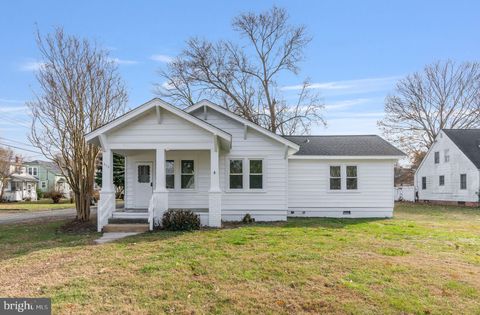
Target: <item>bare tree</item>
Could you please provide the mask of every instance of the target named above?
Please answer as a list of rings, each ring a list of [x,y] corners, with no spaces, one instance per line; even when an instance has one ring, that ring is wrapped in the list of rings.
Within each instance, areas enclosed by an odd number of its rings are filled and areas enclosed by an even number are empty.
[[[157,86],[158,94],[176,104],[187,106],[195,103],[203,97],[207,96],[228,109],[272,131],[284,134],[307,133],[313,123],[325,123],[321,114],[323,106],[318,95],[311,87],[307,79],[304,83],[295,101],[287,100],[278,84],[278,78],[282,73],[287,72],[299,75],[299,63],[304,59],[304,49],[310,41],[304,26],[293,26],[289,24],[287,11],[274,7],[270,10],[261,14],[249,13],[241,14],[233,19],[232,26],[244,42],[238,43],[223,40],[216,42],[195,38],[187,40],[187,46],[179,56],[169,63],[166,69],[160,71],[160,75],[166,82]]]
[[[386,117],[378,123],[387,138],[397,142],[408,152],[413,156],[418,155],[418,151],[426,151],[433,143],[440,130],[444,128],[455,128],[460,129],[480,127],[480,63],[474,62],[468,62],[457,64],[451,60],[427,65],[422,72],[417,72],[399,81],[396,86],[394,94],[387,97],[385,103]]]
[[[6,187],[9,179],[11,175],[15,172],[15,168],[12,168],[12,165],[14,157],[14,152],[9,148],[4,148],[0,147],[0,202],[2,202],[3,201],[4,193]]]
[[[37,74],[37,78],[40,88],[35,100],[29,104],[33,117],[32,130],[30,140],[48,158],[58,165],[74,193],[78,220],[83,221],[89,220],[90,214],[90,202],[93,191],[95,168],[95,162],[98,152],[98,148],[86,143],[85,138],[86,134],[118,116],[124,111],[127,100],[127,93],[123,82],[118,73],[117,67],[106,51],[101,49],[93,42],[64,34],[63,30],[59,28],[55,32],[44,37],[37,33],[37,43],[43,59],[43,65]]]

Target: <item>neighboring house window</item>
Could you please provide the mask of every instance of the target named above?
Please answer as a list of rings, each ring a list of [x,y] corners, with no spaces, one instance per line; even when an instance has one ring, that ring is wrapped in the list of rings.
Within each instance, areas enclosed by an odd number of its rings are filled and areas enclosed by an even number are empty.
[[[439,164],[440,160],[440,152],[434,152],[434,162],[435,164]]]
[[[31,191],[31,184],[28,184],[27,187],[27,191],[30,195]]]
[[[166,188],[169,189],[173,189],[175,188],[175,184],[174,165],[174,160],[167,160],[166,163]]]
[[[449,153],[449,149],[445,149],[444,154],[444,162],[447,162],[445,163],[449,162],[450,158]]]
[[[33,175],[33,171],[32,167],[29,167],[28,169],[28,173],[29,175]]]
[[[43,189],[47,187],[47,182],[46,181],[42,181],[41,184],[41,188],[43,188]]]
[[[467,174],[460,174],[460,189],[464,190],[467,189]]]
[[[243,160],[237,159],[233,160],[230,160],[229,167],[229,185],[230,189],[242,189],[243,187]]]
[[[263,187],[263,161],[261,160],[249,160],[249,185],[250,189],[262,189]]]
[[[444,175],[440,175],[439,178],[439,186],[444,186],[445,182],[445,179]]]
[[[148,165],[139,165],[138,168],[138,182],[141,183],[150,183],[150,166]]]
[[[330,166],[330,190],[341,190],[341,167],[339,166]]]
[[[37,176],[38,174],[38,168],[34,167],[33,170],[33,176]]]
[[[194,181],[194,161],[192,160],[182,160],[181,163],[181,188],[184,189],[193,189],[195,184]]]
[[[356,190],[358,187],[357,168],[357,166],[347,166],[346,169],[346,180],[347,190]]]
[[[422,177],[422,190],[426,190],[427,188],[427,179],[426,177]]]

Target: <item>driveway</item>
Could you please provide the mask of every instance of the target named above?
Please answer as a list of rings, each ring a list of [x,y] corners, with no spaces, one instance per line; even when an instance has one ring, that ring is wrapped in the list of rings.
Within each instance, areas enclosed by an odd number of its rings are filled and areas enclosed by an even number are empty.
[[[0,213],[0,224],[4,224],[19,223],[27,221],[35,220],[40,219],[62,219],[75,218],[76,212],[75,208],[67,208],[69,209],[50,210],[31,212],[4,213]],[[91,207],[91,213],[94,214],[96,213],[96,207]]]

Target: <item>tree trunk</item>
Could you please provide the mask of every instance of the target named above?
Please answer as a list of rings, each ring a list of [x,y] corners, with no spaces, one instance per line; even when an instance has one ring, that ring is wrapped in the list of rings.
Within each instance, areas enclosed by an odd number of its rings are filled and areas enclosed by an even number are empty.
[[[90,219],[90,194],[88,194],[76,192],[75,195],[75,203],[77,215],[77,220],[84,222],[89,221]]]

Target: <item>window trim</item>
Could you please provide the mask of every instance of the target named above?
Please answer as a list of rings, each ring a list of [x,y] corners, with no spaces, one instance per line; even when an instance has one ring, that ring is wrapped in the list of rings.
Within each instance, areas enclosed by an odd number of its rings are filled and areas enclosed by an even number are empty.
[[[461,174],[460,175],[460,190],[467,190],[468,185],[468,181],[467,174],[465,173]],[[465,186],[463,186],[463,182],[462,179],[463,175],[465,179]]]
[[[264,188],[264,161],[263,159],[249,158],[247,159],[248,163],[248,171],[247,175],[248,179],[248,189],[251,190],[256,191],[263,190]],[[250,185],[250,176],[254,175],[252,176],[257,176],[261,175],[262,177],[262,187],[260,188],[252,188]],[[252,173],[250,169],[250,161],[261,161],[262,168],[262,172],[260,173]]]
[[[327,166],[327,170],[326,171],[328,175],[327,178],[327,189],[326,189],[328,193],[361,193],[361,187],[360,172],[361,168],[359,164],[357,163],[336,163],[332,164],[328,164]],[[341,182],[341,189],[337,190],[334,189],[330,189],[330,166],[340,166]],[[357,169],[357,189],[347,189],[347,174],[346,172],[347,166],[355,166]]]
[[[449,163],[450,159],[450,150],[448,149],[444,149],[444,163]]]
[[[198,165],[197,161],[193,158],[180,158],[179,161],[179,187],[178,191],[194,191],[196,190],[198,185],[197,180],[197,173],[196,169]],[[194,180],[194,184],[192,188],[183,188],[182,185],[182,177],[184,174],[187,175],[193,175]],[[193,173],[183,173],[182,170],[182,162],[185,161],[192,161],[193,163]]]
[[[244,190],[245,188],[245,160],[240,158],[229,158],[227,163],[228,175],[227,185],[228,189],[233,191]],[[235,176],[241,176],[242,180],[242,187],[240,188],[232,188],[230,185],[230,178],[232,175]],[[242,172],[240,173],[231,173],[231,161],[241,161],[242,165]]]
[[[443,175],[439,175],[439,183],[438,183],[440,187],[441,187],[445,186],[445,176]]]
[[[267,159],[262,156],[242,156],[235,155],[231,156],[226,156],[224,162],[225,160],[225,193],[267,193],[267,172],[266,163]],[[230,174],[229,166],[230,160],[243,160],[243,188],[241,189],[230,188],[229,181]],[[262,189],[254,188],[250,189],[250,182],[249,178],[250,172],[250,160],[262,160]]]
[[[440,164],[440,151],[434,151],[434,164]]]
[[[165,159],[165,188],[170,191],[172,191],[176,189],[177,183],[176,176],[176,172],[177,166],[176,168],[176,163],[175,159]],[[168,188],[167,185],[167,179],[166,181],[167,175],[173,175],[174,183],[173,188]],[[167,173],[167,163],[168,161],[172,161],[173,163],[173,173]]]
[[[427,190],[427,178],[426,176],[422,176],[421,179],[421,184],[422,190]]]

